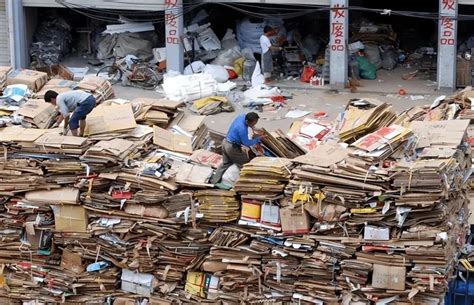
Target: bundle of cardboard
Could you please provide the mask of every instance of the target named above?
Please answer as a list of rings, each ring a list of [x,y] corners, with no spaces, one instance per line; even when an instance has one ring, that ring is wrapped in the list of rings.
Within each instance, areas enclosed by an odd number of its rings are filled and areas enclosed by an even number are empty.
[[[0,295],[9,303],[42,301],[51,303],[114,304],[175,304],[179,303],[232,304],[283,303],[326,304],[370,304],[375,302],[399,304],[441,304],[466,232],[467,202],[466,187],[471,167],[471,152],[466,131],[470,122],[461,120],[437,121],[396,120],[389,105],[355,101],[349,105],[340,135],[348,141],[320,143],[306,154],[279,131],[265,144],[277,157],[257,157],[243,167],[233,190],[220,190],[209,184],[209,178],[221,160],[215,151],[220,143],[198,116],[187,117],[180,109],[181,103],[162,100],[137,99],[131,102],[102,102],[87,118],[87,137],[62,136],[57,129],[10,127],[0,129],[0,142],[4,151],[0,160]],[[21,114],[33,125],[44,124],[36,115],[25,113]]]

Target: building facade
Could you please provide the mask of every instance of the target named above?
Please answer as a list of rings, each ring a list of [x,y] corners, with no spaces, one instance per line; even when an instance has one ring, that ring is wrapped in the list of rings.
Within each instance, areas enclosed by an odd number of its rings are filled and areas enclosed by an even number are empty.
[[[182,0],[142,0],[138,2],[130,0],[30,0],[0,0],[0,65],[11,65],[17,68],[28,67],[28,46],[27,39],[29,28],[31,28],[30,19],[25,12],[29,8],[53,7],[64,8],[66,3],[70,6],[77,6],[101,9],[152,11],[165,11],[167,60],[169,69],[182,71],[184,63],[182,44],[180,40],[183,33],[184,24],[182,15],[183,7],[198,2],[257,3],[261,5],[270,4],[288,4],[287,0],[232,0],[228,1],[210,0],[188,0],[183,4]],[[431,0],[439,3],[438,55],[437,74],[438,87],[454,89],[456,84],[457,24],[457,18],[460,5],[474,5],[474,0]],[[294,0],[291,4],[317,5],[330,6],[330,29],[329,38],[330,60],[330,83],[335,86],[342,86],[346,83],[348,75],[347,61],[348,55],[347,44],[350,13],[346,8],[351,4],[349,0]]]

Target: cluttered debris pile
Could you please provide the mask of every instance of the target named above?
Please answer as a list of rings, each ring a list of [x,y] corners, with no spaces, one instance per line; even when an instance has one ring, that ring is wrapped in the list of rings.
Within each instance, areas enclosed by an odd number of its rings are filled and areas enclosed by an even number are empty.
[[[130,100],[115,99],[109,83],[93,76],[80,83],[79,87],[97,96],[98,105],[86,118],[85,138],[63,135],[60,128],[50,128],[57,114],[54,107],[26,94],[21,95],[19,107],[3,100],[4,126],[0,131],[2,148],[0,188],[0,301],[12,304],[31,302],[104,304],[250,303],[374,304],[384,303],[442,304],[446,291],[467,232],[468,203],[467,188],[471,170],[471,149],[468,136],[469,120],[461,119],[471,107],[470,87],[454,96],[441,98],[430,106],[409,110],[398,116],[389,104],[369,99],[351,100],[336,122],[313,119],[298,120],[288,134],[280,130],[265,133],[260,153],[242,168],[233,186],[219,188],[209,183],[214,171],[222,161],[219,150],[223,135],[208,128],[202,116],[183,111],[186,95],[181,100],[140,98]],[[14,78],[16,83],[39,93],[46,80],[40,73],[33,81]]]

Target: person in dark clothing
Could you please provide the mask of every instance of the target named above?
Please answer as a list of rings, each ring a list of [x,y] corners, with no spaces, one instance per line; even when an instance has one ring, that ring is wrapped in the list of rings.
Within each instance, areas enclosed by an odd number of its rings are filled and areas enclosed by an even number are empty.
[[[242,148],[242,146],[251,147],[257,144],[261,141],[261,137],[257,136],[253,139],[249,139],[248,128],[253,128],[258,123],[259,117],[257,113],[251,112],[250,113],[237,116],[232,123],[222,144],[222,149],[223,161],[217,170],[211,181],[211,183],[215,184],[220,182],[226,170],[234,164],[236,164],[240,169],[246,163],[250,161],[247,153]]]

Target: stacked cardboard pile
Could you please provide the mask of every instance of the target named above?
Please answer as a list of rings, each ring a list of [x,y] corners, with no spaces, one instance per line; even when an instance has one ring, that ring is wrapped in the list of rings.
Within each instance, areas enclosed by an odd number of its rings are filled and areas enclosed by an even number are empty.
[[[345,114],[358,113],[366,123],[341,124],[348,143],[326,142],[304,155],[296,154],[294,159],[258,157],[244,166],[233,190],[214,190],[208,181],[219,158],[205,150],[195,151],[196,133],[206,139],[206,125],[187,124],[173,101],[143,100],[122,103],[102,103],[87,118],[87,138],[60,136],[57,130],[9,127],[0,130],[3,153],[0,163],[0,294],[13,302],[40,300],[53,303],[59,302],[132,304],[143,298],[152,304],[195,303],[259,303],[368,304],[375,302],[399,304],[441,304],[453,266],[465,235],[465,219],[468,215],[465,185],[471,165],[471,153],[465,134],[469,122],[459,120],[432,122],[398,122],[388,106],[363,103],[365,110],[351,104]],[[280,134],[268,144],[288,153],[287,139]],[[141,115],[150,111],[166,113],[162,122]],[[137,121],[155,126],[138,125]]]
[[[341,125],[339,128],[339,136],[341,141],[346,142],[352,142],[356,140],[360,137],[381,127],[388,126],[396,119],[396,115],[389,104],[380,102],[372,99],[364,99],[362,100],[352,100],[347,106],[341,121]]]
[[[26,127],[32,127],[41,129],[45,129],[51,127],[54,123],[58,113],[53,105],[44,101],[40,99],[30,99],[17,110],[15,114],[23,117],[22,121],[22,125]]]
[[[114,93],[113,88],[109,81],[97,76],[88,75],[83,78],[83,80],[79,82],[76,89],[86,91],[91,93],[96,99],[96,103],[99,104],[107,100],[114,98]]]

